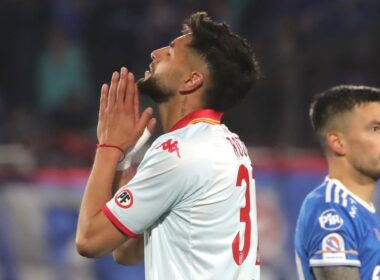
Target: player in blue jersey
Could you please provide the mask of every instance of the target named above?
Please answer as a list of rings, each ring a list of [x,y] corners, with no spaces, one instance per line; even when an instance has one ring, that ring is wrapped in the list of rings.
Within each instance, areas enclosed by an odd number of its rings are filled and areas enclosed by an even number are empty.
[[[330,89],[316,96],[311,106],[310,115],[313,127],[322,145],[328,164],[328,175],[322,184],[308,195],[304,201],[298,219],[295,239],[296,259],[299,279],[338,280],[380,280],[380,217],[376,214],[372,199],[376,183],[380,177],[380,89],[363,86],[339,86]]]

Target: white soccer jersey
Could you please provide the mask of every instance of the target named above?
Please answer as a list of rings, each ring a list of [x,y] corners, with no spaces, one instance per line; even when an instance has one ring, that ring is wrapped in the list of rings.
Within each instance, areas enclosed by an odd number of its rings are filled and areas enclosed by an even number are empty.
[[[144,232],[145,254],[145,275],[147,280],[188,279],[201,280],[214,279],[236,279],[255,280],[259,279],[259,268],[257,261],[258,242],[255,186],[251,163],[245,145],[241,142],[236,134],[230,132],[226,126],[220,124],[221,114],[209,109],[193,112],[180,121],[167,133],[158,138],[147,151],[133,179],[116,193],[114,197],[103,207],[103,211],[116,227],[132,238]]]

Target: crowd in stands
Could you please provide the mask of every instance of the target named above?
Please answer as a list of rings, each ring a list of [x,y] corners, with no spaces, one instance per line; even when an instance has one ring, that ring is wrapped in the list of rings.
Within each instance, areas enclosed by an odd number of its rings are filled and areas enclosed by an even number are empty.
[[[138,76],[142,75],[150,62],[150,51],[168,44],[172,38],[178,36],[180,23],[195,10],[206,10],[213,18],[227,21],[236,32],[242,34],[252,45],[261,64],[263,79],[241,106],[225,114],[225,120],[232,129],[238,131],[244,141],[251,146],[262,146],[281,150],[294,147],[309,148],[317,147],[308,121],[308,105],[312,95],[335,84],[352,83],[379,86],[380,58],[378,54],[380,49],[380,2],[376,0],[318,0],[263,1],[235,0],[68,0],[1,0],[0,8],[0,146],[17,145],[34,159],[28,162],[35,167],[87,167],[92,163],[96,141],[96,127],[100,84],[108,81],[112,72],[125,65]],[[1,149],[3,159],[8,149]],[[141,104],[146,105],[150,102],[143,99]],[[18,155],[12,150],[10,158]]]

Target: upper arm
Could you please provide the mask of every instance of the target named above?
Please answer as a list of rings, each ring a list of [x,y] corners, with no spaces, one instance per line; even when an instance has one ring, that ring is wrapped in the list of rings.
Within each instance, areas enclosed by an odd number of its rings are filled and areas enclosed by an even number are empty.
[[[134,176],[136,171],[134,167],[131,166],[125,170],[119,171],[117,170],[115,173],[112,189],[112,195],[114,195],[120,188],[128,183]]]
[[[326,204],[322,205],[320,204],[316,207],[309,209],[310,215],[305,216],[303,228],[303,238],[302,242],[311,267],[339,266],[360,267],[361,265],[359,255],[359,237],[355,228],[355,224],[345,209],[338,205]]]
[[[313,272],[318,279],[360,279],[359,275],[361,263],[359,258],[360,246],[360,237],[357,228],[357,224],[343,206],[333,203],[325,203],[324,199],[319,199],[317,195],[313,194],[312,198],[306,199],[302,207],[297,225],[296,238],[295,242],[297,255],[302,262],[302,266],[298,266],[299,275],[309,275]],[[350,276],[356,276],[356,278],[341,278],[341,274],[348,271],[356,271]],[[336,278],[328,278],[333,276],[337,274]],[[333,272],[329,273],[330,269]]]
[[[313,266],[312,271],[316,279],[317,280],[343,280],[341,279],[348,280],[360,280],[360,274],[359,269],[358,267],[342,266],[325,266],[323,267],[314,267]]]
[[[188,189],[201,184],[198,174],[198,170],[203,167],[194,159],[194,156],[186,153],[181,141],[178,144],[179,153],[166,149],[160,148],[160,142],[150,148],[138,168],[136,174],[128,184],[122,187],[108,203],[102,208],[106,215],[121,231],[132,237],[141,233],[147,229],[160,219],[164,214],[169,212],[183,201],[183,197],[188,193]]]

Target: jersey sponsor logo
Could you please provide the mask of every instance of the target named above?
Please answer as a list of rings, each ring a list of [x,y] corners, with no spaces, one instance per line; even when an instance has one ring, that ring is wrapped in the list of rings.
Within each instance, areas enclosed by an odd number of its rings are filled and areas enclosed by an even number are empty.
[[[129,189],[125,189],[123,190],[115,196],[115,201],[118,206],[122,208],[129,208],[131,207],[133,203],[133,198],[132,193]]]
[[[373,269],[372,280],[380,280],[380,265],[376,266],[374,270]]]
[[[168,151],[170,153],[176,152],[177,157],[181,158],[179,151],[178,145],[178,141],[174,141],[171,139],[170,139],[166,141],[159,146],[158,145],[157,149],[161,148],[165,151]]]
[[[342,218],[338,215],[334,209],[328,209],[321,214],[319,218],[319,222],[321,227],[326,230],[336,230],[342,227],[342,226],[344,222]]]

